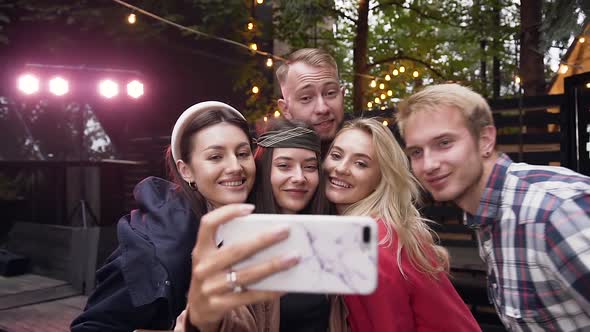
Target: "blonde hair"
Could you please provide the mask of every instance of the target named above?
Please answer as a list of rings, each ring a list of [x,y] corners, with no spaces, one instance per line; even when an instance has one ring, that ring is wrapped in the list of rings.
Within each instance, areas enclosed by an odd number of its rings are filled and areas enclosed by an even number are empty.
[[[325,50],[316,48],[302,48],[290,54],[285,62],[280,65],[276,71],[276,75],[280,85],[283,87],[286,81],[289,69],[289,66],[300,62],[313,67],[328,67],[334,69],[338,76],[338,67],[334,58]]]
[[[466,123],[468,129],[475,139],[479,138],[480,132],[483,127],[494,124],[491,110],[487,102],[482,96],[468,88],[457,84],[441,84],[429,86],[419,92],[412,95],[401,102],[398,107],[398,113],[396,117],[401,134],[404,135],[404,125],[408,118],[414,113],[424,111],[433,111],[443,106],[451,107],[460,111]]]
[[[382,219],[387,229],[387,234],[379,244],[389,246],[392,242],[394,232],[398,237],[397,259],[400,272],[405,276],[401,263],[401,251],[404,250],[410,262],[417,270],[437,279],[440,272],[449,272],[449,262],[447,250],[435,243],[433,237],[434,233],[427,224],[427,220],[422,218],[415,205],[420,197],[419,184],[410,171],[409,160],[389,129],[375,119],[357,119],[346,123],[337,136],[346,131],[356,129],[368,133],[372,138],[372,144],[381,173],[381,180],[375,191],[366,197],[350,206],[344,211],[343,215],[366,215]]]

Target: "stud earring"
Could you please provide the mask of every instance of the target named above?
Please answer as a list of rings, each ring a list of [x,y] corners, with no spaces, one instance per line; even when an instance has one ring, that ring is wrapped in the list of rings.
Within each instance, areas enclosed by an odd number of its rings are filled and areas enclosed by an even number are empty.
[[[198,189],[196,185],[196,182],[192,181],[189,181],[188,184],[190,188],[194,191],[197,191]]]

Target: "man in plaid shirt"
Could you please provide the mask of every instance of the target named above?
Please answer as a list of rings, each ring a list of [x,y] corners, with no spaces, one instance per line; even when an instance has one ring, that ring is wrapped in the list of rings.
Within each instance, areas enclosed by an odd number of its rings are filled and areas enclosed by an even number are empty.
[[[490,108],[484,98],[467,88],[454,84],[442,84],[428,87],[403,101],[399,106],[398,122],[415,175],[437,201],[453,201],[466,212],[468,225],[477,231],[481,257],[488,265],[488,294],[505,326],[512,331],[590,331],[590,178],[561,167],[537,166],[513,162],[505,155],[495,150],[496,133]]]

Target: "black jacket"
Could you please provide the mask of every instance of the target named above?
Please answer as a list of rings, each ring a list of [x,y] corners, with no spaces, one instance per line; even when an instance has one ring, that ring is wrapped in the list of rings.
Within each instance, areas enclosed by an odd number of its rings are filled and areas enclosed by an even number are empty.
[[[196,241],[199,221],[191,209],[188,201],[175,184],[156,177],[149,177],[140,182],[134,189],[134,196],[139,205],[138,209],[120,219],[117,227],[119,246],[110,256],[104,266],[97,271],[97,286],[89,298],[84,312],[71,323],[71,331],[131,331],[138,328],[155,329],[167,329],[173,326],[176,318],[184,308],[191,275],[191,253]]]

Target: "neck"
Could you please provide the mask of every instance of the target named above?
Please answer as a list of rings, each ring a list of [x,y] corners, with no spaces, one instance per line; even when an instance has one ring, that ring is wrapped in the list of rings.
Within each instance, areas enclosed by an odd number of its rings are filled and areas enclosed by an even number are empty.
[[[337,214],[339,215],[343,215],[345,210],[351,205],[349,204],[336,204],[335,206]]]
[[[461,196],[454,201],[460,208],[467,212],[471,214],[476,214],[478,208],[486,185],[493,169],[498,156],[497,152],[493,152],[492,155],[484,160],[482,173],[479,177],[477,181],[470,186]]]

